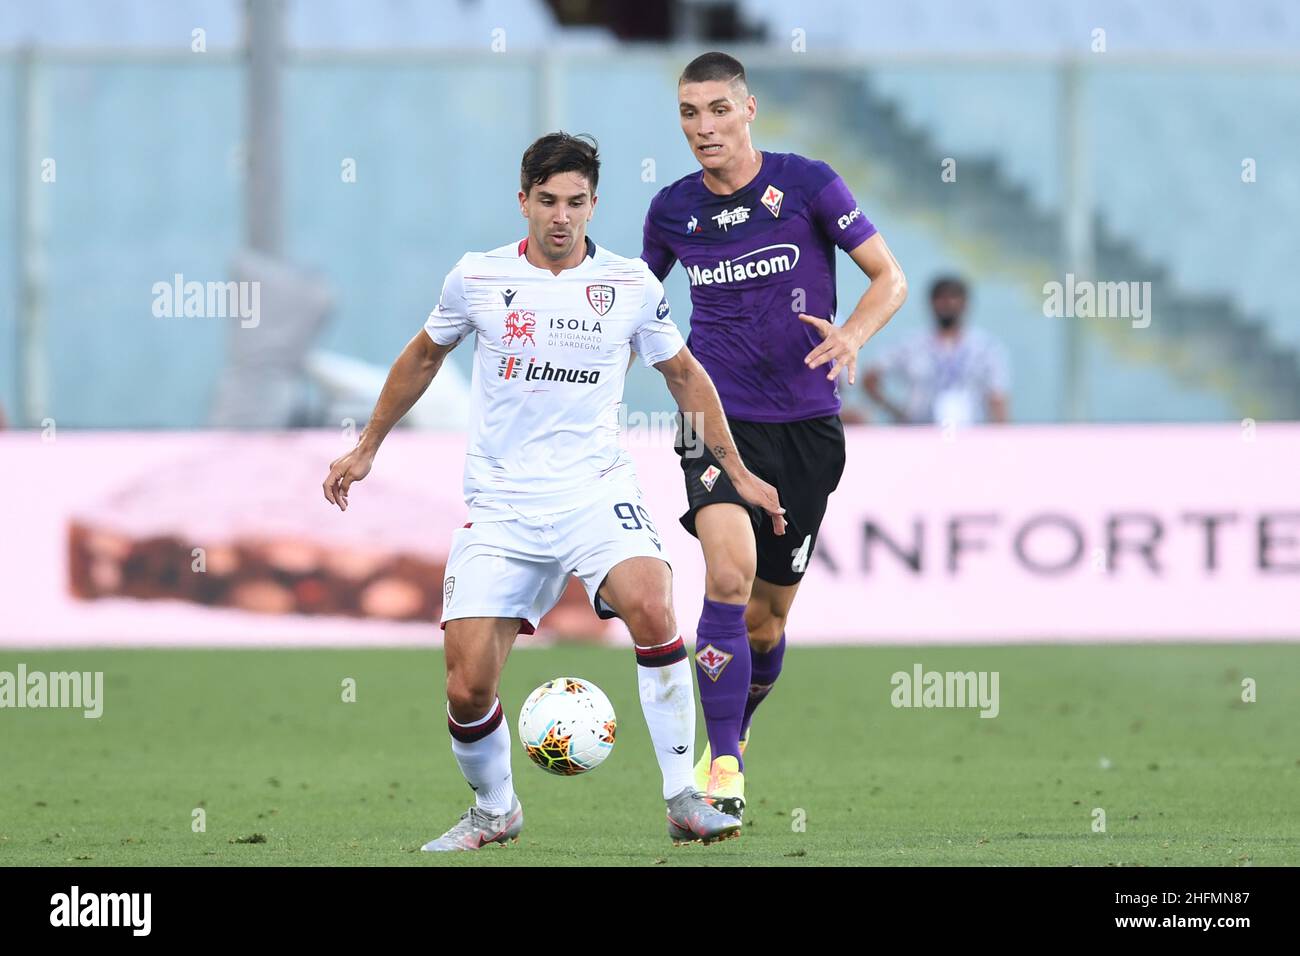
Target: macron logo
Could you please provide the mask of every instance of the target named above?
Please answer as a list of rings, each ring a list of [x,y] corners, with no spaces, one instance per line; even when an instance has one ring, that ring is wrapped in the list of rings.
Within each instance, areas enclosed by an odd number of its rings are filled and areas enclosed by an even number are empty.
[[[799,247],[793,244],[777,244],[758,249],[719,263],[713,268],[702,268],[698,265],[688,266],[687,271],[691,286],[734,283],[790,271],[797,266],[800,256]]]
[[[149,936],[151,928],[151,893],[80,893],[78,886],[72,885],[70,893],[55,893],[51,898],[50,925],[57,927],[131,927],[135,936]]]

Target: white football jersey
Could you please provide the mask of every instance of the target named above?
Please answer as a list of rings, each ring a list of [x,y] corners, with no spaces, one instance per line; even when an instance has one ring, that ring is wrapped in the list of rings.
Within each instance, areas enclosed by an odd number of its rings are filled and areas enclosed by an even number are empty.
[[[557,274],[531,264],[524,255],[527,239],[483,253],[467,253],[447,276],[439,302],[424,325],[434,342],[451,346],[473,331],[476,335],[468,449],[464,473],[464,493],[473,521],[555,513],[579,506],[590,497],[593,484],[609,476],[634,477],[633,463],[619,442],[619,412],[631,349],[650,367],[676,355],[685,343],[671,319],[662,286],[642,260],[621,257],[587,240],[587,254],[580,265]]]

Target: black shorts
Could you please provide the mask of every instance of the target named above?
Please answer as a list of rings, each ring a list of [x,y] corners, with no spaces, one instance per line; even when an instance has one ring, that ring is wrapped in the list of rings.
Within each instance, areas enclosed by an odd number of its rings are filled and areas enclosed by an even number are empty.
[[[675,444],[684,473],[689,509],[680,519],[684,528],[696,537],[695,516],[701,508],[718,503],[736,503],[749,510],[757,541],[757,578],[782,587],[800,582],[811,558],[830,494],[837,488],[845,466],[845,438],[839,416],[830,416],[787,423],[760,423],[728,419],[741,458],[750,471],[776,488],[785,511],[786,529],[784,536],[777,536],[766,513],[742,499],[715,458],[699,438],[684,442],[680,419]]]

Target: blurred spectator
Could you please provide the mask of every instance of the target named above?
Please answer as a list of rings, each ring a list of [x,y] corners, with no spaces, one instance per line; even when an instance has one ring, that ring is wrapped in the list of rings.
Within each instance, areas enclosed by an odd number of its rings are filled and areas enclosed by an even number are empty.
[[[868,396],[899,423],[937,423],[962,425],[984,421],[1001,423],[1009,420],[1010,370],[1006,349],[997,339],[982,330],[965,326],[963,318],[969,296],[963,279],[942,276],[932,283],[930,300],[935,324],[934,331],[918,334],[882,354],[869,365],[862,384]],[[881,384],[886,380],[897,380],[905,396],[900,404],[888,399]]]

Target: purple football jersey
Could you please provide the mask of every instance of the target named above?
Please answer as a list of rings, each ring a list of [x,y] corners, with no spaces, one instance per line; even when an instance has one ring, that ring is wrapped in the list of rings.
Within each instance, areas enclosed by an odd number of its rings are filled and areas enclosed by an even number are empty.
[[[850,252],[877,232],[843,181],[828,164],[794,154],[762,152],[762,164],[755,178],[738,192],[724,196],[712,192],[702,183],[703,171],[691,173],[661,190],[651,202],[644,225],[642,257],[661,281],[679,259],[688,275],[692,301],[688,346],[712,377],[728,416],[754,422],[790,422],[839,413],[840,404],[836,383],[825,379],[830,366],[810,371],[802,360],[822,340],[813,327],[797,319],[800,312],[834,321],[836,305],[835,246]]]

